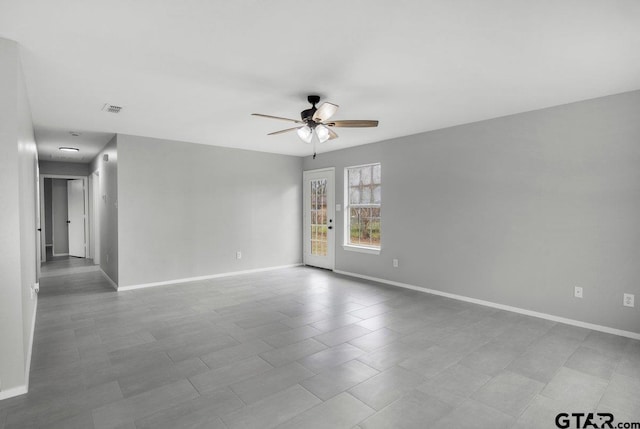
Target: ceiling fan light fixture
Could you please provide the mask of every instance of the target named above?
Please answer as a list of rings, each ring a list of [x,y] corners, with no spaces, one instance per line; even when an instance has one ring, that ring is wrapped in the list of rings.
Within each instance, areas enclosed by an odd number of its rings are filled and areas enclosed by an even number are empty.
[[[329,139],[330,135],[329,134],[329,129],[325,126],[320,124],[315,127],[316,134],[320,143],[324,143],[325,142]]]
[[[298,127],[297,133],[300,138],[301,139],[306,143],[311,143],[313,136],[313,130],[307,125],[304,126],[299,128]]]

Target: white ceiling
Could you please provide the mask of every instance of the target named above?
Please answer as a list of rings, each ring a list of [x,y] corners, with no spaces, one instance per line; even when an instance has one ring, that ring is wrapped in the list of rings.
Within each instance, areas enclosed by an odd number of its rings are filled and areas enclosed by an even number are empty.
[[[306,94],[316,93],[341,106],[334,119],[379,119],[378,129],[336,129],[341,138],[321,145],[320,152],[601,96],[640,89],[640,2],[636,0],[395,0],[326,0],[321,3],[297,0],[226,0],[109,0],[0,0],[0,36],[19,42],[39,148],[46,159],[59,143],[76,145],[89,157],[116,132],[295,155],[310,155],[311,147],[301,142],[294,133],[268,137],[266,133],[289,127],[289,123],[249,116],[254,112],[295,118],[307,107]],[[118,116],[101,111],[105,102],[125,107]],[[81,131],[81,137],[71,138],[68,131]]]

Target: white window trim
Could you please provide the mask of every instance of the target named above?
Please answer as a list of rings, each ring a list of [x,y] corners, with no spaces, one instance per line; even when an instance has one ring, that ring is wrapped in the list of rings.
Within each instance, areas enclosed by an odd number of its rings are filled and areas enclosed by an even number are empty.
[[[342,246],[344,250],[368,254],[379,255],[382,249],[382,245],[375,247],[349,244],[349,214],[350,210],[349,193],[348,170],[352,168],[357,168],[376,165],[381,165],[381,162],[375,162],[364,164],[344,167],[344,208],[343,212],[344,220],[343,242]],[[382,230],[382,217],[380,220],[380,226]],[[382,208],[382,204],[380,204],[380,208]]]
[[[379,255],[381,251],[381,247],[371,247],[359,246],[347,244],[343,244],[343,249],[347,251],[359,252],[360,253]]]

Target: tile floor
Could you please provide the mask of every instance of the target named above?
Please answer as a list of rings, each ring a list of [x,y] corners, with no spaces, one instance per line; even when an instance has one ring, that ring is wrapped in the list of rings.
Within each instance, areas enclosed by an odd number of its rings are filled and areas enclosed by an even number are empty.
[[[611,411],[618,421],[640,421],[640,342],[440,297],[340,276],[326,271],[300,267],[256,274],[116,293],[96,271],[42,279],[31,370],[31,384],[29,394],[0,402],[0,429],[29,428],[134,428],[449,428],[554,428],[558,412]]]
[[[81,272],[98,271],[100,266],[95,265],[92,259],[75,257],[66,255],[62,256],[53,256],[51,247],[47,247],[46,262],[41,265],[41,277],[48,277],[69,274],[73,274]]]

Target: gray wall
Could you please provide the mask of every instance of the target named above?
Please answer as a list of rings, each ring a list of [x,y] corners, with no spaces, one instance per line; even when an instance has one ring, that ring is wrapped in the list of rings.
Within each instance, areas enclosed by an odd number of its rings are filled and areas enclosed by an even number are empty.
[[[36,300],[30,296],[31,285],[36,281],[37,248],[36,243],[36,177],[37,155],[31,120],[31,115],[26,95],[17,46],[15,42],[0,38],[0,124],[0,244],[0,329],[0,397],[8,390],[23,387],[26,383],[26,367]]]
[[[39,164],[40,174],[43,175],[47,174],[58,175],[83,176],[87,176],[89,173],[90,164],[86,163],[58,162],[52,161],[40,161]]]
[[[52,179],[52,222],[53,254],[67,254],[69,250],[68,243],[68,206],[67,183],[67,179]]]
[[[44,218],[45,228],[45,244],[50,246],[53,242],[53,236],[52,213],[52,179],[48,178],[44,178],[44,186],[42,191],[44,194],[44,212],[45,220]]]
[[[292,264],[301,263],[301,158],[118,134],[118,190],[119,194],[120,286],[141,284]],[[236,251],[242,251],[242,260],[235,259]]]
[[[336,202],[343,203],[343,170],[345,166],[376,162],[382,162],[383,191],[382,222],[382,250],[379,256],[346,251],[342,249],[343,218],[337,215],[336,269],[395,281],[640,333],[640,307],[622,307],[623,291],[640,295],[640,91],[618,95],[475,123],[319,155],[317,159],[304,158],[304,170],[336,166]],[[573,286],[584,287],[584,299],[573,298]],[[392,268],[392,258],[399,258],[399,268]]]
[[[89,168],[90,173],[98,172],[100,195],[100,203],[98,207],[100,246],[100,267],[117,285],[119,280],[118,229],[118,137],[114,136],[96,157],[91,162]],[[105,154],[109,160],[105,161]]]

